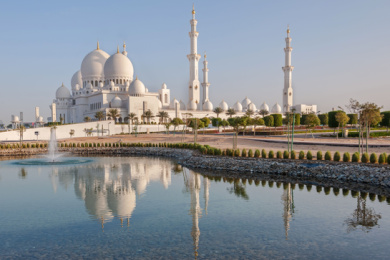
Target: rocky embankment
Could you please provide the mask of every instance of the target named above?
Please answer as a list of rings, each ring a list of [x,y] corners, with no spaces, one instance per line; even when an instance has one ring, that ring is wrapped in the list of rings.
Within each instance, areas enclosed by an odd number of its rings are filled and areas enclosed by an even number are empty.
[[[67,152],[84,156],[91,155],[128,156],[157,156],[174,158],[180,164],[192,169],[196,169],[206,175],[213,176],[235,177],[251,179],[282,181],[297,183],[336,187],[373,193],[380,195],[390,196],[390,166],[386,165],[324,161],[294,160],[253,158],[218,156],[203,155],[194,150],[154,147],[119,147],[121,148],[102,147],[98,148],[60,148],[60,152]],[[47,153],[47,149],[40,148],[30,149],[6,149],[0,151],[0,156],[28,156]]]

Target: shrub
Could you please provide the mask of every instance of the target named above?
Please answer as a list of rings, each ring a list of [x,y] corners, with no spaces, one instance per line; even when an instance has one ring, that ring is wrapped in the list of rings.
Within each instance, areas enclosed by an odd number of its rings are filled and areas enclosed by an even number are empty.
[[[215,151],[214,152],[214,148],[209,147],[211,148],[207,149],[207,154],[212,155],[214,155]]]
[[[296,159],[296,153],[293,149],[293,151],[291,151],[291,157],[290,155],[291,159]]]
[[[274,158],[274,154],[273,150],[270,150],[268,156],[268,158]]]
[[[90,145],[87,143],[85,143],[85,147],[88,147]]]
[[[64,147],[64,143],[62,143],[61,142],[60,147]],[[35,148],[36,147],[34,143],[33,145],[34,147],[32,148]]]
[[[387,158],[387,163],[390,164],[390,154]]]
[[[84,147],[84,143],[81,143],[81,147]]]
[[[350,160],[350,154],[347,152],[346,151],[343,155],[343,161],[345,162],[349,162]]]
[[[213,154],[218,155],[222,155],[222,153],[221,149],[215,149],[215,153]]]
[[[302,160],[305,158],[305,155],[303,151],[300,151],[299,154],[299,159]]]
[[[288,151],[284,151],[283,156],[284,159],[289,159],[289,152]]]
[[[330,161],[331,159],[331,155],[330,151],[327,151],[325,154],[325,160]]]
[[[240,155],[240,150],[238,149],[237,148],[234,152],[234,156],[237,157],[241,156]]]
[[[27,148],[30,148],[30,143],[27,143],[26,147],[27,145]]]
[[[311,151],[308,151],[306,156],[307,160],[312,160],[313,157]]]
[[[89,143],[89,147],[92,147],[92,143]]]
[[[282,159],[283,157],[283,155],[281,151],[277,151],[276,157],[279,159]]]
[[[252,149],[249,149],[248,153],[248,157],[253,157],[253,153]]]
[[[267,158],[267,154],[265,150],[266,149],[262,149],[262,158]]]
[[[322,153],[323,152],[319,151],[317,153],[317,160],[322,160],[323,158]]]
[[[257,148],[255,151],[254,157],[259,158],[260,156],[260,152]],[[390,160],[390,155],[389,158]]]
[[[383,152],[382,154],[380,154],[378,161],[379,164],[384,164],[386,161],[386,156]]]
[[[247,153],[246,149],[243,149],[241,155],[243,157],[247,157]]]
[[[355,152],[352,156],[352,162],[359,162],[360,160],[359,161],[360,155],[358,152]]]
[[[368,153],[363,153],[361,158],[361,162],[364,163],[368,163],[369,161],[369,157]]]
[[[377,163],[378,161],[377,155],[374,153],[372,153],[370,157],[370,162],[373,163]]]
[[[340,162],[341,157],[340,153],[337,151],[334,153],[333,160],[338,162],[339,160]]]

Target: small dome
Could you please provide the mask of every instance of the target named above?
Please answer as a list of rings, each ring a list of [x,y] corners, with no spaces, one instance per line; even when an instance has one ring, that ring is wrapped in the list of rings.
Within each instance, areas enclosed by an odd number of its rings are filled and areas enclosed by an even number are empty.
[[[56,98],[59,99],[66,99],[71,98],[71,96],[70,91],[66,88],[64,84],[62,84],[61,87],[58,88],[56,92]]]
[[[80,86],[82,86],[82,77],[80,69],[79,71],[75,72],[73,76],[72,77],[71,82],[71,86],[72,90],[75,90],[77,83]]]
[[[130,81],[126,81],[125,86],[128,87],[130,86]]]
[[[265,102],[260,106],[260,110],[265,110],[269,112],[269,107]]]
[[[111,88],[115,87],[115,85],[114,81],[110,81],[109,85]]]
[[[233,109],[237,112],[242,112],[242,106],[240,102],[239,104],[238,100],[233,106]]]
[[[92,89],[93,87],[91,83],[88,83],[86,87],[88,89]]]
[[[80,85],[78,84],[76,84],[74,89],[75,91],[79,91],[80,89]]]
[[[174,98],[171,103],[170,105],[170,109],[176,109],[176,105],[177,103],[177,108],[180,109],[180,102]]]
[[[213,109],[213,105],[208,99],[203,105],[203,110],[206,111],[212,111]]]
[[[114,108],[120,108],[122,106],[122,102],[121,98],[120,98],[117,96],[115,96],[111,101],[111,107]]]
[[[146,91],[146,87],[145,86],[137,77],[131,84],[129,88],[129,94],[132,95],[144,95]]]
[[[251,102],[251,100],[246,97],[242,102],[241,102],[244,113],[248,108],[248,106]]]
[[[106,60],[106,61],[104,65],[104,75],[105,79],[126,79],[133,80],[133,76],[134,72],[133,66],[129,58],[121,53],[116,53],[112,55]]]
[[[161,89],[167,89],[167,85],[164,83],[163,82]]]
[[[42,123],[43,121],[43,117],[41,116],[38,117],[38,122]]]
[[[193,100],[192,100],[188,103],[187,110],[190,110],[195,111],[197,109],[197,105],[195,101]]]
[[[104,87],[104,83],[102,82],[100,82],[99,85],[100,88],[103,88]]]
[[[180,106],[181,110],[186,110],[186,106],[184,102],[181,100],[180,101]]]
[[[105,52],[98,48],[86,55],[82,62],[81,67],[81,69],[82,81],[94,79],[93,80],[99,79],[103,79],[104,77],[104,66],[106,61],[110,56]]]
[[[281,114],[282,110],[281,111],[281,107],[277,102],[272,108],[271,113],[274,114]]]
[[[227,103],[223,100],[222,101],[219,105],[219,106],[223,111],[227,111],[229,108]]]
[[[248,109],[252,110],[254,112],[258,111],[257,110],[257,109],[254,103],[250,103],[248,106]]]

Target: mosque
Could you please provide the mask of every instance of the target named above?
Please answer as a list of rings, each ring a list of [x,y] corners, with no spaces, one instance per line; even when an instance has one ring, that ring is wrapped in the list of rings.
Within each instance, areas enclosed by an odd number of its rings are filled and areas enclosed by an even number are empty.
[[[75,123],[83,122],[86,116],[94,120],[96,112],[102,112],[108,118],[109,110],[113,108],[117,109],[119,114],[118,122],[128,122],[130,113],[134,113],[138,119],[142,119],[145,112],[149,110],[155,116],[162,111],[166,111],[171,119],[177,117],[182,118],[190,113],[195,117],[213,116],[214,106],[209,96],[208,63],[206,53],[203,59],[203,82],[199,81],[199,63],[201,56],[197,49],[197,40],[199,33],[196,28],[197,23],[194,7],[192,11],[190,38],[190,52],[187,56],[190,67],[187,102],[171,98],[171,91],[164,82],[158,92],[151,92],[137,76],[134,80],[134,70],[133,65],[127,55],[125,42],[121,53],[118,46],[116,54],[110,55],[101,49],[98,41],[97,48],[86,55],[81,64],[81,68],[73,76],[71,80],[71,91],[63,84],[56,90],[56,97],[50,106],[52,122]],[[277,103],[270,108],[265,102],[258,107],[247,97],[243,99],[241,103],[237,101],[232,107],[223,100],[217,105],[225,112],[231,107],[235,110],[237,116],[241,116],[249,109],[255,112],[266,110],[272,114],[280,114],[290,111],[293,106],[292,71],[291,60],[290,31],[288,28],[287,32],[285,54],[284,78],[283,101],[283,108]],[[316,112],[316,105],[297,105],[293,108],[298,112]],[[220,113],[221,118],[226,117],[226,113]],[[154,121],[159,120],[154,117]]]

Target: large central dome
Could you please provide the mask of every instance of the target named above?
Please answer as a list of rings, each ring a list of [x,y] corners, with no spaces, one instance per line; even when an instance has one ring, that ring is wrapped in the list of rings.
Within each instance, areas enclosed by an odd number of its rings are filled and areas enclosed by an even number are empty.
[[[98,47],[98,49],[94,50],[88,54],[87,55],[83,60],[81,66],[81,72],[83,80],[83,81],[94,80],[104,80],[104,66],[106,61],[110,56],[105,52]]]
[[[104,66],[104,75],[106,80],[115,79],[126,79],[132,81],[133,79],[133,75],[134,71],[133,66],[131,62],[128,57],[123,54],[118,52],[108,58]]]

